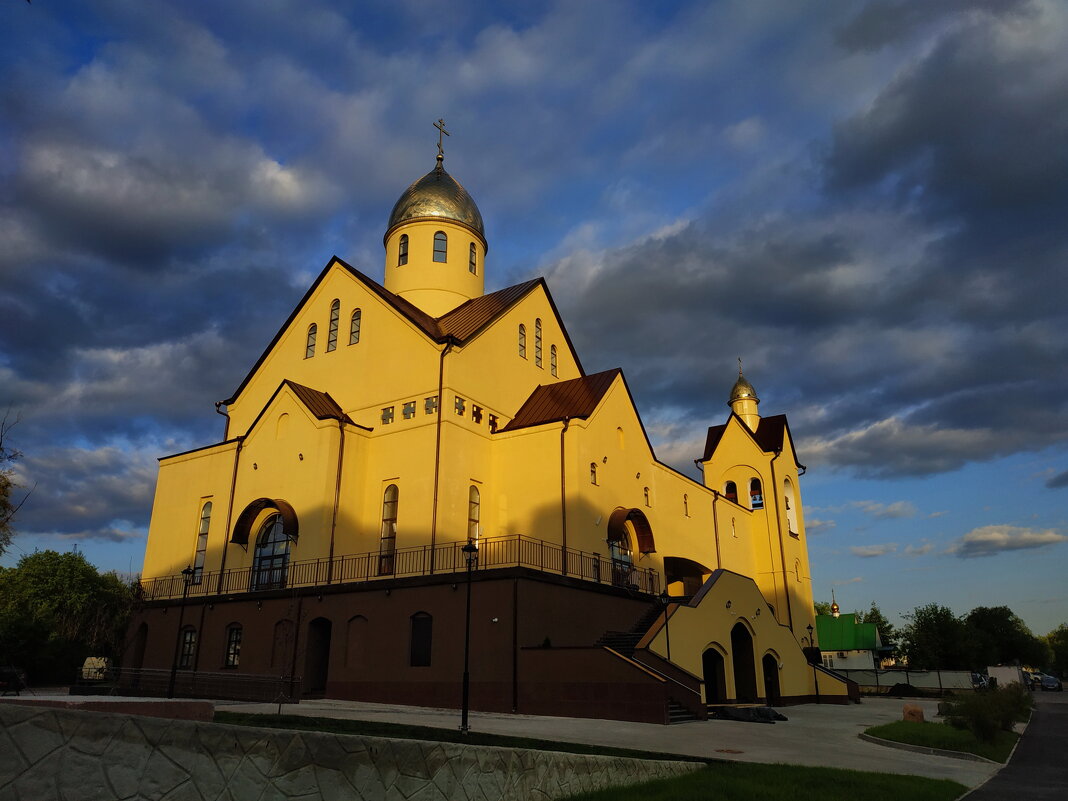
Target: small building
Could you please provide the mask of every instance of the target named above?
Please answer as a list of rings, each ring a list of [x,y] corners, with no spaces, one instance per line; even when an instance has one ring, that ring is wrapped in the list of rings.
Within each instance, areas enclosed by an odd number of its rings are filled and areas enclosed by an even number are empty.
[[[856,669],[872,670],[880,667],[880,652],[884,649],[875,623],[859,623],[855,614],[832,614],[830,615],[816,615],[817,640],[821,653],[823,665],[829,669],[837,670]]]

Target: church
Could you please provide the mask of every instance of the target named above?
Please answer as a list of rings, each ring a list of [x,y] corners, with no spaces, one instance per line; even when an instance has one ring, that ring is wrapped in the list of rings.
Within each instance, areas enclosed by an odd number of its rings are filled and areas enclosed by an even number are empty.
[[[440,134],[436,167],[403,191],[387,221],[382,284],[336,257],[330,260],[230,397],[215,406],[226,421],[222,441],[161,458],[139,594],[124,667],[130,675],[169,672],[171,693],[239,695],[241,687],[273,676],[295,698],[319,697],[459,708],[466,663],[472,709],[658,722],[706,717],[709,707],[740,703],[846,702],[849,682],[818,664],[808,555],[799,480],[803,473],[785,415],[761,417],[756,389],[741,373],[724,379],[725,420],[709,427],[697,481],[657,460],[622,370],[586,373],[543,278],[485,293],[489,246],[479,208],[463,186],[445,170]]]

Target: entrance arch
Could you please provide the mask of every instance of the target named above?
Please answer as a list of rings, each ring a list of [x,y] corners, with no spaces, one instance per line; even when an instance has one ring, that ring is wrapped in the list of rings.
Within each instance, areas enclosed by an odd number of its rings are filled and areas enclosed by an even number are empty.
[[[778,660],[775,655],[769,652],[762,659],[762,667],[764,683],[766,703],[770,706],[777,706],[781,705],[781,698],[779,680]]]
[[[753,638],[747,626],[740,622],[733,627],[731,634],[731,642],[732,664],[734,675],[737,703],[755,703],[758,699]]]
[[[703,673],[705,692],[705,704],[721,704],[727,702],[725,661],[722,653],[716,647],[709,647],[704,652],[702,656]]]
[[[332,622],[326,618],[320,617],[309,622],[306,644],[304,680],[304,695],[320,695],[325,692],[328,675]]]

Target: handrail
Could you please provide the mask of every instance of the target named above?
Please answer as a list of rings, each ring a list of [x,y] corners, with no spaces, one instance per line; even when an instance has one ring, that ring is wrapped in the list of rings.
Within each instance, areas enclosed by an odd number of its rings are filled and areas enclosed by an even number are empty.
[[[687,686],[678,680],[637,659],[632,659],[638,664],[657,674],[662,676],[667,680],[700,697],[701,691]],[[693,677],[693,675],[684,669],[677,666],[675,667]]]

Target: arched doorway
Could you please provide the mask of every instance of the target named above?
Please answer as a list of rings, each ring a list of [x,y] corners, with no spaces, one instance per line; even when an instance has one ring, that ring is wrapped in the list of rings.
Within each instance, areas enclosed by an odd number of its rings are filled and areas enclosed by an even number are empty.
[[[778,660],[773,654],[769,653],[762,658],[762,666],[764,682],[766,703],[770,706],[777,706],[781,705],[781,699],[779,683],[779,679]]]
[[[725,664],[723,655],[715,648],[710,647],[704,651],[702,658],[706,704],[721,704],[727,702]]]
[[[328,619],[320,617],[309,622],[306,645],[303,693],[305,696],[312,695],[322,695],[326,688],[328,673],[332,624]]]
[[[735,681],[736,699],[737,703],[756,703],[758,696],[752,636],[744,623],[738,622],[731,631],[731,641],[732,663]]]

